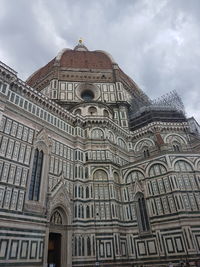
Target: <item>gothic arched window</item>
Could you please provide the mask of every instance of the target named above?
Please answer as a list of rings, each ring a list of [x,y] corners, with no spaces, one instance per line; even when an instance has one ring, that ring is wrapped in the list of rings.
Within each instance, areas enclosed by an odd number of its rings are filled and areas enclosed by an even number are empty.
[[[90,256],[91,254],[91,241],[89,236],[87,239],[87,255]]]
[[[76,219],[77,216],[77,205],[75,205],[75,210],[74,213]]]
[[[84,237],[82,237],[82,256],[86,255],[85,254],[85,246]]]
[[[85,167],[85,179],[88,179],[88,167]]]
[[[37,149],[35,149],[33,164],[33,166],[32,170],[30,186],[29,191],[29,200],[33,200],[38,201],[39,199],[40,192],[41,178],[42,171],[43,161],[44,154],[42,150],[40,152],[37,147]]]
[[[150,157],[150,153],[148,147],[145,147],[143,148],[144,158],[146,158]]]
[[[86,218],[90,218],[90,209],[88,205],[86,208]]]
[[[181,151],[181,147],[180,143],[176,142],[173,142],[172,146],[173,144],[173,150],[177,152],[180,152]]]
[[[78,255],[81,256],[81,237],[79,237],[78,242]]]
[[[76,237],[74,239],[75,246],[74,250],[74,254],[76,257],[78,253],[77,252],[77,248],[78,246],[77,245],[78,241]]]
[[[148,232],[150,229],[149,219],[148,217],[146,203],[144,197],[145,196],[141,193],[140,193],[136,195],[136,207],[137,217],[139,228],[141,232]]]
[[[89,198],[89,189],[90,188],[86,187],[86,198]]]

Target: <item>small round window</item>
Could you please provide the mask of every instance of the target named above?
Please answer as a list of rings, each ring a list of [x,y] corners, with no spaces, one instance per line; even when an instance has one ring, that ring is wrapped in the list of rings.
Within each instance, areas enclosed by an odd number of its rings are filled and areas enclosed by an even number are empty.
[[[81,93],[81,98],[86,101],[89,101],[94,99],[94,95],[92,91],[88,90],[86,90]]]

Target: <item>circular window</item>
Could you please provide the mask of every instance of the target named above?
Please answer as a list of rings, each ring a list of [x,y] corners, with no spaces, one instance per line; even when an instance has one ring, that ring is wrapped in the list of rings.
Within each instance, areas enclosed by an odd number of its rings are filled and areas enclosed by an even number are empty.
[[[86,101],[90,101],[94,99],[94,95],[92,91],[88,90],[86,90],[81,93],[81,98]]]

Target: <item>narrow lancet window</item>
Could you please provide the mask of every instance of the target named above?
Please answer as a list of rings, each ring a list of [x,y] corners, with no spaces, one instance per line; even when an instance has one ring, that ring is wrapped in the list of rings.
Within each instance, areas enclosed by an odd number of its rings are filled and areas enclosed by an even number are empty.
[[[141,232],[147,232],[151,229],[150,228],[149,220],[147,212],[146,204],[143,194],[139,194],[136,199],[137,200],[136,205],[138,224]]]
[[[42,169],[43,161],[43,153],[42,149],[40,152],[38,149],[36,149],[34,155],[33,166],[32,170],[30,186],[29,191],[29,200],[31,200],[38,201],[39,199],[40,190],[41,180]]]

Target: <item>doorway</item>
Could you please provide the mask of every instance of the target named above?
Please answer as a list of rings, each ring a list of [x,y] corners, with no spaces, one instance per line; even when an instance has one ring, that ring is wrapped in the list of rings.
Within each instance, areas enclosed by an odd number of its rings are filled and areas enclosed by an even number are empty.
[[[61,267],[61,234],[57,233],[49,233],[48,253],[48,267]]]

